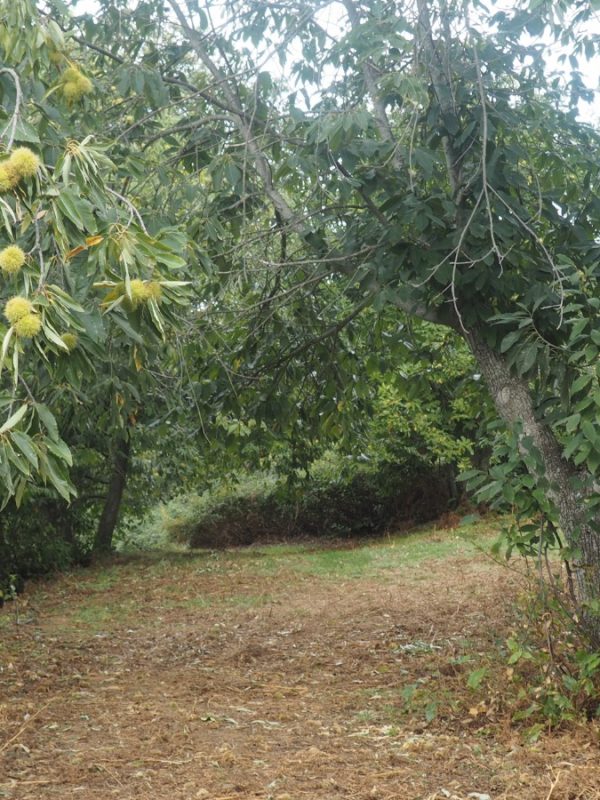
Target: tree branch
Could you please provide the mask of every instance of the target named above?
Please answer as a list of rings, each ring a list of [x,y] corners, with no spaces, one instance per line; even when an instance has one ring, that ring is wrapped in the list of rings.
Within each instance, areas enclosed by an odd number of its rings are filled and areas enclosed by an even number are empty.
[[[232,90],[226,77],[214,63],[205,49],[202,38],[197,32],[190,27],[183,13],[176,0],[168,0],[184,32],[187,36],[204,66],[219,83],[222,91],[237,121],[237,127],[243,138],[248,151],[253,157],[256,169],[262,181],[266,193],[276,210],[289,228],[303,237],[306,233],[304,226],[298,221],[294,212],[285,199],[273,184],[270,165],[265,155],[258,145],[251,125],[247,122],[245,112],[236,93]]]
[[[270,362],[262,368],[260,372],[264,373],[280,367],[321,342],[338,334],[346,327],[367,307],[371,304],[375,296],[375,292],[370,292],[363,300],[359,302],[351,312],[341,320],[331,326],[322,333],[299,345],[277,360]]]
[[[373,106],[376,125],[382,140],[394,146],[392,162],[397,171],[401,171],[405,165],[398,151],[398,143],[394,135],[386,112],[385,105],[379,93],[377,85],[377,71],[368,57],[362,64],[362,71],[365,83]],[[343,0],[352,28],[356,32],[360,25],[360,17],[352,0]]]

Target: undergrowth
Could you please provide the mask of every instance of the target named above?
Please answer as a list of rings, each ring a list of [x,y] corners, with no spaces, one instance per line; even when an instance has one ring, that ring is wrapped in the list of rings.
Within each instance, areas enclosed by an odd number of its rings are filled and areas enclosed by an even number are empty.
[[[392,465],[374,467],[354,463],[342,466],[338,460],[330,464],[325,461],[315,467],[308,476],[296,476],[293,481],[268,473],[244,475],[223,482],[199,495],[183,496],[169,503],[163,510],[164,526],[172,540],[197,548],[201,547],[218,548],[251,544],[257,541],[278,541],[304,537],[349,538],[374,535],[393,525],[408,527],[431,520],[448,511],[451,496],[446,473],[434,471],[409,477],[405,470]]]
[[[513,721],[526,724],[528,738],[536,739],[544,729],[559,727],[567,722],[588,720],[600,716],[600,652],[591,648],[589,642],[583,634],[577,618],[559,598],[554,591],[549,592],[547,587],[539,587],[522,599],[517,611],[515,627],[506,643],[507,678],[512,686],[514,710]]]

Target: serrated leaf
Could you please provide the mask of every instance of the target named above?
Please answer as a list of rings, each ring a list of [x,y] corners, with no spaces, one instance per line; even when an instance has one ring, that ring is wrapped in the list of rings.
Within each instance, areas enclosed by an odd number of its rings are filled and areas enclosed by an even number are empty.
[[[518,360],[519,374],[525,374],[534,366],[538,353],[537,345],[531,344],[526,347],[519,355]]]
[[[13,442],[36,470],[38,467],[38,456],[31,439],[29,436],[21,431],[10,431],[10,437]]]
[[[582,432],[587,440],[593,444],[595,444],[598,439],[598,431],[596,427],[588,420],[584,420],[581,425]]]
[[[69,348],[51,325],[45,320],[42,327],[44,334],[48,340],[52,342],[59,347],[63,351],[69,352]]]
[[[84,228],[84,224],[78,209],[77,197],[70,189],[64,188],[54,202],[63,215],[67,217],[74,225],[82,231]]]
[[[13,449],[10,443],[6,441],[6,446],[5,451],[9,460],[23,476],[29,477],[31,470],[29,465],[22,455]]]
[[[71,452],[68,446],[61,438],[57,441],[48,440],[46,443],[47,448],[55,455],[63,461],[69,466],[73,466],[73,461]]]
[[[67,153],[64,158],[61,171],[63,183],[64,183],[65,187],[68,186],[70,175],[72,157],[71,153]]]
[[[58,427],[55,419],[49,408],[43,404],[39,403],[35,403],[34,406],[36,413],[46,429],[50,437],[55,441],[59,441]]]
[[[19,118],[17,121],[15,129],[15,141],[20,142],[36,144],[40,144],[40,139],[36,130],[31,124]]]
[[[19,479],[16,489],[14,497],[16,508],[20,508],[24,494],[27,484],[27,478],[23,476]]]
[[[112,319],[124,332],[128,336],[139,344],[143,345],[144,343],[143,337],[133,329],[133,328],[127,320],[118,314],[114,314]]]
[[[521,333],[518,331],[512,331],[505,336],[502,340],[500,347],[500,352],[504,353],[512,347],[521,337]]]
[[[72,498],[76,494],[74,488],[65,478],[61,476],[51,457],[44,454],[40,454],[40,465],[41,471],[63,498],[69,503]]]
[[[6,333],[3,340],[0,355],[0,375],[4,365],[4,361],[6,357],[12,336],[13,336],[14,330],[11,326]]]

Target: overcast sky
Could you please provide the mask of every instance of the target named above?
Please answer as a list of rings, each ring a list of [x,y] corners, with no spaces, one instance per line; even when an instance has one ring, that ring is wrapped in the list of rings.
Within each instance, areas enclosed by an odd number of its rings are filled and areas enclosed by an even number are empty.
[[[580,119],[600,127],[600,55],[591,62],[581,61],[580,68],[584,83],[588,89],[594,93],[594,101],[587,103],[580,101],[579,105]],[[319,23],[333,36],[339,35],[342,30],[341,24],[345,17],[345,10],[342,3],[333,2],[326,5],[318,14]],[[544,52],[544,57],[550,72],[561,72],[567,75],[570,68],[568,60],[563,64],[560,63],[560,55],[570,56],[569,52],[548,40]],[[278,59],[274,59],[261,67],[270,70],[277,79],[286,77],[285,72],[280,65]],[[95,13],[98,7],[95,0],[80,0],[76,7],[77,12],[84,12]],[[600,42],[600,15],[596,13],[590,22],[587,33],[597,35]],[[514,7],[513,3],[503,0],[497,0],[494,4],[498,10],[511,11]],[[220,3],[209,4],[213,18],[219,17],[218,11]],[[529,45],[539,41],[525,35],[524,42]]]

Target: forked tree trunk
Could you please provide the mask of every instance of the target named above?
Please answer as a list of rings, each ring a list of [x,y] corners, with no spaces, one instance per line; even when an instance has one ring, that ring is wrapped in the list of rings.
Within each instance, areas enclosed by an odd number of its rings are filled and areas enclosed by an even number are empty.
[[[94,553],[98,555],[109,553],[112,549],[113,534],[118,520],[119,512],[126,481],[130,454],[130,438],[127,431],[117,439],[114,453],[112,471],[105,501],[95,537],[93,549]]]
[[[548,483],[548,496],[556,508],[559,524],[567,542],[577,553],[574,562],[574,579],[578,602],[584,605],[594,600],[600,600],[600,531],[594,530],[586,519],[584,504],[586,491],[575,468],[563,458],[561,448],[549,426],[538,418],[527,381],[512,373],[504,357],[489,347],[478,331],[471,331],[466,337],[500,416],[509,427],[520,425],[520,451],[525,454],[528,450],[528,438],[538,453],[544,473],[532,475],[537,480],[545,477]],[[596,645],[600,644],[600,616],[584,612],[587,630]]]

